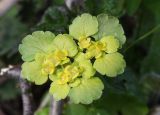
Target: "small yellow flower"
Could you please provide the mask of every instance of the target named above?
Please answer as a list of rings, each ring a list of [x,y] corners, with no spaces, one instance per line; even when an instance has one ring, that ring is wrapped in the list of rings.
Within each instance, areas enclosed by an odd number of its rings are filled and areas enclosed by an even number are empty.
[[[65,73],[69,73],[69,74],[72,79],[73,80],[79,76],[80,72],[79,73],[79,68],[76,66],[70,66],[70,65],[66,67],[64,71]]]
[[[106,48],[107,45],[106,44],[99,41],[97,42],[92,42],[92,43],[88,49],[87,48],[86,57],[89,58],[94,58],[92,57],[98,58],[102,56],[104,50],[105,52]]]
[[[69,84],[70,87],[74,87],[78,86],[81,82],[81,80],[79,79],[77,79],[75,80]]]
[[[46,55],[45,60],[50,62],[54,64],[56,66],[58,66],[59,65],[61,61],[56,57],[54,53],[49,53],[51,54]]]
[[[45,63],[42,64],[42,74],[45,74],[43,75],[48,74],[53,74],[54,70],[55,72],[55,67],[53,63],[47,60],[43,62]]]
[[[68,55],[68,54],[67,50],[56,50],[54,54],[57,59],[62,60],[66,60]]]
[[[84,39],[80,39],[80,42],[79,40],[78,44],[80,47],[80,49],[88,48],[91,44],[91,38],[82,38]]]
[[[70,80],[70,78],[69,73],[62,72],[60,77],[62,78],[59,80],[58,81],[59,84],[64,84],[69,82]]]
[[[78,68],[80,67],[73,65],[69,65],[65,67],[64,70],[60,75],[60,76],[59,84],[64,84],[70,82],[71,82],[77,78],[80,74],[81,69]]]

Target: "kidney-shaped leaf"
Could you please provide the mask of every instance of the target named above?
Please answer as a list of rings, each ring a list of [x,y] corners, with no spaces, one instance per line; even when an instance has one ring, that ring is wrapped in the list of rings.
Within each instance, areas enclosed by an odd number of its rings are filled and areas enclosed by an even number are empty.
[[[70,100],[76,104],[81,103],[85,104],[89,104],[93,102],[92,101],[100,98],[102,94],[102,90],[104,89],[104,86],[101,80],[97,77],[92,77],[94,78],[86,79],[82,79],[81,84],[78,86],[71,89],[69,93]]]
[[[28,35],[22,40],[22,44],[19,45],[19,51],[22,55],[22,59],[25,61],[31,61],[35,59],[36,52],[37,53],[47,53],[52,51],[53,49],[53,47],[52,42],[55,36],[54,34],[48,31],[45,32],[41,31],[35,31],[37,32],[33,32],[32,35]]]
[[[112,54],[107,54],[100,58],[96,59],[96,62],[95,60],[93,67],[94,65],[94,67],[100,74],[109,76],[110,77],[114,77],[118,75],[119,74],[123,73],[124,71],[124,69],[126,65],[125,60],[124,60],[122,55],[119,53],[110,53]]]
[[[118,39],[119,40],[121,45],[125,43],[126,39],[125,34],[124,36],[124,31],[122,27],[119,23],[119,21],[116,17],[110,16],[109,16],[106,14],[101,14],[97,16],[98,22],[98,32],[93,36],[96,40],[100,39],[105,36],[109,36],[111,35]]]

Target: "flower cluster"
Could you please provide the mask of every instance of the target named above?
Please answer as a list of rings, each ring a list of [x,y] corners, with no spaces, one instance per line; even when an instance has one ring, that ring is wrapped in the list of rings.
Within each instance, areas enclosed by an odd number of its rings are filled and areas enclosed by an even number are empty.
[[[19,50],[22,55],[22,59],[25,61],[22,66],[22,76],[26,79],[38,85],[44,84],[49,78],[52,82],[49,91],[53,96],[55,100],[65,99],[68,96],[73,103],[79,103],[88,104],[97,99],[101,97],[102,91],[105,87],[99,77],[95,76],[96,72],[100,73],[101,75],[105,75],[109,77],[114,77],[124,72],[125,65],[125,61],[120,53],[117,52],[119,48],[121,48],[125,41],[125,38],[123,30],[117,18],[110,16],[106,14],[101,14],[96,17],[86,13],[75,18],[72,23],[69,27],[69,34],[60,34],[56,36],[52,32],[46,31],[47,32],[39,31],[33,32],[32,35],[27,35],[23,40],[19,47]]]

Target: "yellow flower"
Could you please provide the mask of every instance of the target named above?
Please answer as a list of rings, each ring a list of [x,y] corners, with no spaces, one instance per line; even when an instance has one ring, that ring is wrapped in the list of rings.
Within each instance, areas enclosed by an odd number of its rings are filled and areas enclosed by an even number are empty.
[[[53,63],[50,61],[49,60],[45,60],[43,64],[42,65],[42,74],[45,74],[43,75],[48,74],[53,74],[54,70],[55,72],[55,67]]]
[[[91,44],[91,38],[87,37],[89,38],[81,38],[79,42],[78,41],[78,45],[80,46],[80,49],[88,48]]]
[[[65,63],[62,61],[68,62],[67,54],[68,56],[68,54],[66,50],[56,50],[55,52],[47,54],[44,59],[43,63],[42,64],[42,74],[47,74],[45,75],[52,74],[53,74],[55,70],[55,67],[59,65],[61,63]]]
[[[58,80],[59,85],[60,84],[64,84],[70,81],[70,78],[69,73],[62,72],[60,78],[61,76],[60,80]]]
[[[47,54],[45,58],[45,62],[46,61],[53,63],[56,67],[57,66],[59,65],[61,61],[56,57],[54,53],[49,53],[51,54]]]
[[[72,82],[74,80],[80,75],[81,69],[79,69],[79,67],[75,65],[69,65],[65,67],[63,71],[60,75],[59,85],[60,84],[64,84],[70,82]]]
[[[67,50],[56,50],[54,54],[57,59],[62,60],[66,60],[68,55],[68,54]]]
[[[106,48],[107,45],[106,44],[99,41],[95,42],[92,42],[91,46],[87,49],[86,56],[88,58],[94,58],[92,57],[98,58],[102,56],[104,50],[105,52]]]

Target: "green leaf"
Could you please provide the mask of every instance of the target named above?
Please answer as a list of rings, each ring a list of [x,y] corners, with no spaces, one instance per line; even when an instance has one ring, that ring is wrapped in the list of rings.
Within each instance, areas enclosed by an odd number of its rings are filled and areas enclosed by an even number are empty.
[[[84,106],[80,104],[71,104],[67,105],[67,107],[64,113],[64,115],[75,115],[76,112],[76,115],[86,115],[87,111],[87,108]]]
[[[19,9],[16,5],[14,6],[2,16],[0,18],[0,31],[1,29],[0,36],[0,56],[6,55],[6,53],[8,58],[9,56],[9,58],[18,52],[18,47],[20,40],[21,42],[21,37],[27,32],[28,28],[26,25],[19,20],[19,16],[17,16],[19,11],[17,10]],[[12,57],[12,61],[13,63],[13,59]]]
[[[103,12],[104,13],[106,13],[110,15],[116,16],[120,16],[124,14],[124,12],[125,0],[85,0],[85,4],[87,11],[93,14],[97,15]]]
[[[160,52],[159,54],[160,50],[160,44],[159,46],[160,42],[159,32],[160,32],[159,30],[158,32],[156,32],[152,39],[152,40],[150,48],[148,55],[144,58],[142,65],[141,71],[143,72],[141,73],[149,73],[154,72],[159,74],[160,72],[160,60],[159,62],[160,56]]]
[[[103,43],[106,43],[106,48],[107,46],[106,52],[108,53],[112,53],[117,52],[117,51],[119,47],[119,41],[115,38],[113,37],[115,36],[107,36],[103,37],[100,41]]]
[[[104,110],[102,109],[92,108],[93,107],[89,108],[89,112],[88,110],[87,115],[110,115]]]
[[[52,31],[56,34],[62,33],[66,33],[68,28],[69,18],[68,11],[64,9],[64,7],[55,6],[55,2],[57,1],[54,1],[54,6],[49,7],[45,12],[42,18],[38,24],[35,29],[42,30]],[[57,0],[59,2],[63,0]]]
[[[69,54],[69,56],[71,56],[72,57],[76,55],[78,51],[77,46],[73,39],[70,35],[66,34],[62,34],[64,35],[60,34],[56,36],[53,42],[53,47],[54,45],[55,49],[62,50],[67,50]]]
[[[82,79],[81,84],[79,86],[75,87],[74,87],[70,90],[69,95],[71,102],[75,103],[76,104],[80,103],[85,104],[89,104],[93,102],[93,100],[96,100],[100,98],[102,94],[102,90],[104,89],[104,86],[102,82],[98,77],[93,77],[95,78],[86,79]]]
[[[122,55],[120,53],[116,52],[116,53],[107,54],[102,57],[101,57],[97,59],[96,60],[94,63],[93,67],[94,65],[94,67],[100,74],[109,76],[110,77],[114,77],[118,75],[119,74],[123,73],[126,65],[125,60],[124,60]]]
[[[35,61],[31,62],[24,62],[22,65],[22,71],[21,73],[23,77],[24,78],[32,82],[35,82],[36,85],[40,85],[45,83],[48,79],[48,76],[47,75],[43,75],[41,70],[42,68],[43,56],[36,56],[37,59]]]
[[[4,101],[14,99],[20,94],[20,91],[18,87],[17,89],[17,81],[12,79],[10,80],[6,80],[3,84],[3,77],[1,77],[1,81],[2,80],[0,84],[0,98],[1,96],[0,101]]]
[[[138,9],[140,5],[140,3],[143,1],[141,0],[126,0],[126,11],[129,15],[133,15]]]
[[[89,77],[94,76],[95,72],[95,69],[94,69],[92,64],[91,61],[85,58],[85,54],[84,53],[80,53],[76,56],[75,61],[76,61],[80,64],[78,65],[83,68],[83,71],[82,76],[85,78],[91,78]]]
[[[90,14],[85,13],[83,14],[82,15],[75,18],[72,23],[69,27],[69,34],[73,36],[75,39],[80,40],[80,38],[84,38],[83,37],[85,38],[94,34],[98,31],[98,22],[96,17],[90,15]]]
[[[105,110],[101,109],[98,109],[94,107],[88,107],[84,105],[80,104],[68,104],[66,108],[65,109],[64,115],[75,115],[76,112],[76,115],[108,115],[108,114]]]
[[[55,81],[59,79],[59,73],[60,73],[64,70],[61,68],[57,68],[55,72],[53,74],[49,75],[49,79],[52,81]]]
[[[19,45],[19,51],[22,55],[22,59],[25,61],[30,61],[34,60],[36,53],[46,53],[50,52],[54,50],[53,47],[53,46],[52,42],[55,36],[54,34],[48,31],[45,32],[41,31],[35,31],[37,32],[33,32],[32,35],[28,35],[22,40],[22,44]]]
[[[159,23],[160,19],[160,15],[159,10],[160,12],[160,6],[159,8],[160,1],[158,0],[154,0],[154,2],[151,0],[145,0],[143,3],[143,5],[149,9],[155,16],[157,23]]]
[[[53,96],[56,101],[60,101],[58,100],[65,99],[66,98],[70,90],[70,86],[69,88],[68,84],[58,84],[57,82],[53,82],[50,87],[49,91]]]
[[[41,108],[38,112],[37,110],[34,115],[49,115],[49,112],[50,108],[48,107],[43,107],[45,108]]]
[[[119,93],[121,94],[115,93],[107,93],[109,94],[105,97],[106,99],[101,101],[101,103],[107,102],[104,104],[106,105],[104,105],[107,111],[110,115],[118,115],[116,114],[121,113],[123,115],[147,115],[148,111],[148,107],[147,107],[146,103],[145,103],[136,97],[128,94],[126,93]]]
[[[122,27],[119,23],[119,21],[116,17],[110,16],[109,16],[106,14],[101,14],[97,16],[98,22],[98,31],[93,37],[97,40],[98,40],[105,36],[113,36],[118,39],[121,45],[123,45],[125,43],[126,39],[125,34],[124,36],[124,31]]]
[[[65,0],[54,0],[54,3],[58,5],[62,5],[65,4]]]

